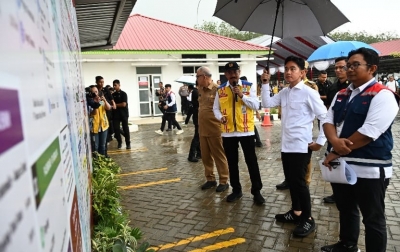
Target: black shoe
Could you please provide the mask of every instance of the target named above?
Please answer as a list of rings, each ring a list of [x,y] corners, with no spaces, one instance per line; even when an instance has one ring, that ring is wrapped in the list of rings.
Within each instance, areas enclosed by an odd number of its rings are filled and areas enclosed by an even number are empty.
[[[122,148],[122,144],[120,143],[118,143],[118,147],[116,148],[121,149]]]
[[[321,251],[328,252],[358,252],[360,251],[357,246],[358,245],[352,245],[354,246],[344,244],[343,242],[339,241],[338,243],[321,247]]]
[[[109,158],[111,157],[107,154],[106,153],[105,158]]]
[[[172,129],[168,129],[165,131],[172,131]]]
[[[131,147],[130,144],[126,146],[127,151],[128,150],[132,148]]]
[[[229,188],[229,184],[227,183],[225,184],[219,184],[216,189],[216,192],[223,192]]]
[[[202,185],[201,189],[204,190],[209,189],[213,187],[217,186],[217,182],[215,181],[208,181]]]
[[[311,216],[311,219],[308,219],[308,218],[301,221],[294,230],[293,233],[294,236],[303,237],[307,236],[315,230],[316,226],[314,219]]]
[[[188,161],[193,162],[198,162],[198,159],[193,157],[188,157]]]
[[[276,222],[277,221],[288,223],[298,223],[300,220],[301,219],[300,216],[295,215],[293,210],[291,210],[283,214],[279,214],[275,215]]]
[[[253,202],[257,205],[263,205],[265,203],[265,199],[263,197],[260,193],[256,194],[255,194],[253,198]]]
[[[231,194],[227,196],[227,202],[233,202],[240,199],[243,195],[242,192],[238,192],[240,193],[231,193]]]
[[[255,143],[255,146],[258,147],[262,147],[263,146],[261,142],[259,143]]]
[[[202,159],[201,154],[196,154],[196,158],[199,159],[201,159],[201,157]]]
[[[333,194],[330,196],[324,197],[323,200],[324,203],[335,203],[335,201],[334,194]]]
[[[276,185],[276,188],[279,190],[284,190],[289,189],[289,183],[285,180],[280,184]]]

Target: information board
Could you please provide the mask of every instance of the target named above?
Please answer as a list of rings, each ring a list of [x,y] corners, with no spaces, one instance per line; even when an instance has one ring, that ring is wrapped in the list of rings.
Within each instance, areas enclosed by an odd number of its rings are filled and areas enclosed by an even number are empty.
[[[10,0],[0,2],[0,29],[3,35],[0,41],[0,152],[0,252],[29,251],[81,251],[90,252],[90,192],[89,181],[91,166],[90,143],[84,87],[81,71],[81,62],[79,38],[75,9],[71,0]]]

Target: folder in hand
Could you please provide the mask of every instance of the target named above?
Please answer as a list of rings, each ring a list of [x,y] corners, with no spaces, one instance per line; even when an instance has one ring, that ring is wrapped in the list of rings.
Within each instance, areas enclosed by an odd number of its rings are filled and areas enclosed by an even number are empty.
[[[338,183],[354,185],[357,181],[357,176],[353,169],[346,163],[346,161],[341,158],[340,158],[333,160],[332,170],[330,172],[329,168],[324,165],[323,164],[323,160],[319,160],[319,165],[321,170],[322,176],[324,180],[333,183]]]

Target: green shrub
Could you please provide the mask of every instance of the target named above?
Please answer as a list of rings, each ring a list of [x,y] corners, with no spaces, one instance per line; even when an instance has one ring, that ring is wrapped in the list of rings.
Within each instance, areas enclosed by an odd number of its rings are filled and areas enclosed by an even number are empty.
[[[117,190],[118,180],[117,174],[122,170],[112,159],[96,154],[93,160],[92,195],[92,201],[94,224],[94,231],[92,239],[92,251],[97,252],[149,252],[154,250],[148,249],[149,245],[146,241],[139,248],[137,242],[142,236],[140,229],[130,227],[127,215],[123,212],[120,203],[120,195]]]

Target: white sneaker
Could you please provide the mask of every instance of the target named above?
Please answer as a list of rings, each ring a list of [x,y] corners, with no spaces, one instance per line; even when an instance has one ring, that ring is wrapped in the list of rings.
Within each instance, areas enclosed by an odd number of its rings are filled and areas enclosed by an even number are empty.
[[[158,130],[154,132],[161,135],[163,135],[163,131],[159,130]]]
[[[178,130],[176,133],[176,135],[182,134],[184,132],[181,128],[181,130]]]
[[[187,127],[187,124],[183,123],[182,122],[181,126]]]

